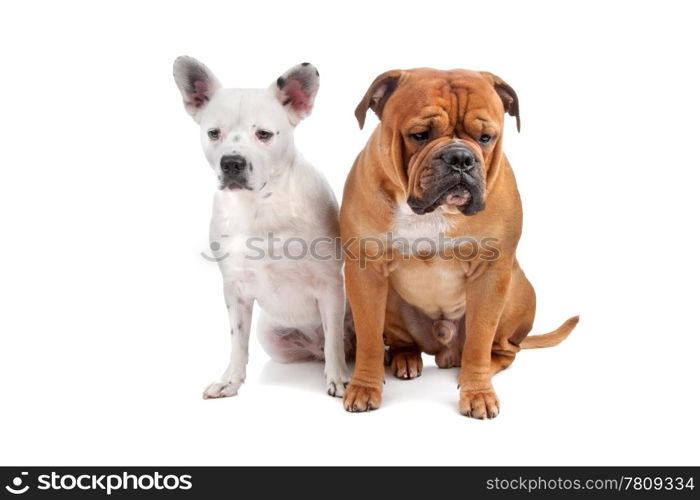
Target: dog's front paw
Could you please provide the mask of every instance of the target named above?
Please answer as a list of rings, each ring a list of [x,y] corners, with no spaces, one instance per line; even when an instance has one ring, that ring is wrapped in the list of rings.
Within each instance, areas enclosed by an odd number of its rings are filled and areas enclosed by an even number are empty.
[[[338,378],[327,377],[326,391],[329,396],[342,398],[345,393],[346,388],[348,384],[348,379],[344,377],[336,377]]]
[[[216,382],[209,385],[205,390],[203,394],[203,399],[216,399],[230,397],[236,395],[241,384],[242,383],[228,382]]]
[[[351,382],[345,391],[344,400],[344,407],[347,412],[363,412],[377,409],[381,405],[382,387],[371,387],[359,386]]]
[[[348,373],[348,369],[345,362],[332,364],[327,361],[324,372],[325,372],[326,382],[326,393],[332,397],[343,397],[344,394],[350,380]]]
[[[460,414],[477,419],[495,418],[499,414],[500,404],[497,395],[493,390],[472,391],[462,390],[460,393]]]

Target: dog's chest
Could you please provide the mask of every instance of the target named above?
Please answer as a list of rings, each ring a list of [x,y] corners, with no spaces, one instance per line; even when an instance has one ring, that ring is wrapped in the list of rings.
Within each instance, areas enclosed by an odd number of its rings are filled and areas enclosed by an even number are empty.
[[[215,257],[225,280],[236,282],[244,294],[262,300],[267,296],[288,302],[299,294],[299,290],[313,287],[329,278],[329,266],[309,258],[309,241],[314,239],[308,228],[293,217],[283,199],[277,198],[255,203],[242,203],[237,199],[215,204],[210,229],[212,249],[216,247]]]
[[[428,214],[420,215],[414,213],[407,204],[401,204],[395,209],[392,231],[393,240],[401,239],[413,244],[418,240],[423,240],[427,239],[436,240],[439,238],[440,234],[444,234],[452,228],[452,224],[440,209],[439,209]]]
[[[401,251],[394,254],[389,278],[392,287],[405,301],[421,310],[431,318],[445,317],[458,320],[464,313],[464,292],[466,284],[463,269],[458,261],[443,256],[453,247],[453,240],[448,235],[454,227],[449,218],[439,209],[428,214],[416,215],[407,205],[398,207],[395,214],[391,237],[393,247]]]

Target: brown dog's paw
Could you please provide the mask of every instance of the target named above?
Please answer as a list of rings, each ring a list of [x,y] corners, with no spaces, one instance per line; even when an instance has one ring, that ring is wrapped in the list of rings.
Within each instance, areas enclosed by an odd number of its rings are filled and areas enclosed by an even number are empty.
[[[344,407],[347,412],[363,412],[373,410],[379,408],[381,401],[382,388],[367,387],[355,385],[351,382],[349,386],[346,388],[344,396]]]
[[[488,390],[484,391],[460,391],[460,413],[465,416],[478,419],[494,418],[499,414],[500,404],[497,395],[493,390]]]
[[[443,369],[461,366],[461,352],[457,349],[450,347],[446,347],[436,354],[435,359],[436,364],[439,368]]]
[[[405,351],[392,352],[391,370],[395,377],[406,380],[416,378],[420,376],[422,371],[423,365],[421,354],[419,351],[407,350]]]

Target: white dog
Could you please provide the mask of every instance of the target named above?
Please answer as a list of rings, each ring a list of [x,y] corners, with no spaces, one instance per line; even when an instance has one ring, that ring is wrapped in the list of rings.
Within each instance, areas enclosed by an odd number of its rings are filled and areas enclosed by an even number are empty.
[[[234,396],[245,378],[253,302],[257,301],[261,309],[258,330],[262,345],[274,360],[285,362],[307,359],[324,359],[328,395],[342,397],[348,378],[344,347],[345,299],[340,256],[335,255],[338,232],[338,204],[326,180],[296,150],[293,138],[294,127],[311,112],[319,84],[317,68],[307,63],[293,67],[266,89],[224,89],[208,68],[194,58],[182,56],[174,62],[174,76],[188,112],[201,127],[201,140],[206,157],[217,175],[219,188],[215,193],[210,231],[211,246],[223,276],[225,297],[230,319],[231,349],[230,362],[220,381],[210,384],[204,392],[205,399]]]

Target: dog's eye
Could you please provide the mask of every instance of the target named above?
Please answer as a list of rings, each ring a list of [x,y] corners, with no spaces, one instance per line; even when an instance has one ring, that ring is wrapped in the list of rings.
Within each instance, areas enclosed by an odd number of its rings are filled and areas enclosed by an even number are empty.
[[[255,134],[258,140],[262,142],[267,142],[272,138],[273,134],[272,132],[264,129],[258,129]]]
[[[425,132],[414,133],[410,134],[410,137],[414,140],[418,142],[424,142],[428,140],[429,138],[429,131],[423,131]]]
[[[492,136],[487,134],[482,134],[479,138],[479,142],[484,145],[485,145],[491,142],[492,138]]]
[[[207,131],[207,135],[210,140],[215,141],[219,139],[221,134],[220,129],[216,128],[212,128],[214,129],[210,129]]]

